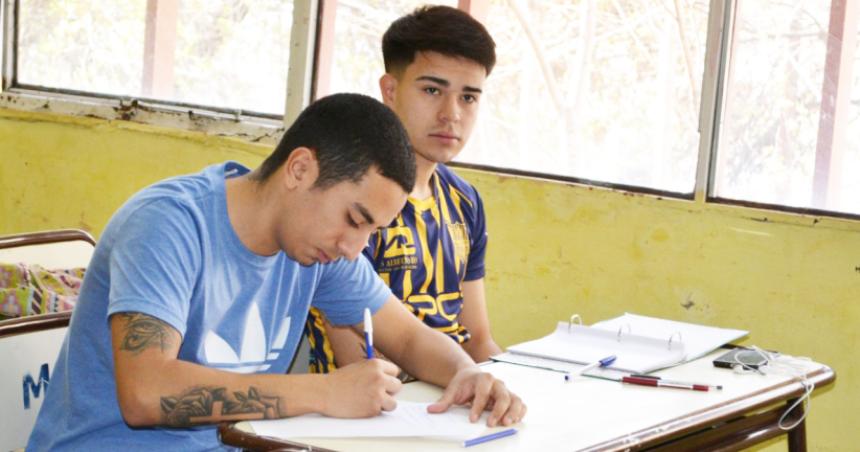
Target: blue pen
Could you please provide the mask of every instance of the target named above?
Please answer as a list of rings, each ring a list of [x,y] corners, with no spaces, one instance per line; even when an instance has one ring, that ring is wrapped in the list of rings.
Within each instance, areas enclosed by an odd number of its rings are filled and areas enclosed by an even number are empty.
[[[370,309],[365,307],[364,314],[364,330],[366,349],[366,354],[368,360],[374,358],[373,343],[373,328]]]
[[[467,440],[463,442],[463,447],[469,447],[486,442],[497,439],[502,438],[516,434],[517,430],[514,428],[510,428],[508,429],[499,431],[482,436]]]
[[[600,367],[606,367],[612,364],[616,359],[616,355],[611,355],[604,358],[589,364],[580,369],[577,373],[577,375],[582,375],[587,372],[595,368]],[[568,379],[566,377],[566,382]]]

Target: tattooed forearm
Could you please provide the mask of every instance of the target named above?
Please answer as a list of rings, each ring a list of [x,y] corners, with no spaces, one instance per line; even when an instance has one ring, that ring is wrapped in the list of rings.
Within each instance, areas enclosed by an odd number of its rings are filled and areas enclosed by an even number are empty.
[[[274,419],[282,417],[278,407],[278,397],[262,396],[256,388],[250,387],[247,394],[237,390],[230,395],[224,387],[195,387],[177,397],[161,397],[161,403],[162,415],[164,424],[174,427],[185,427],[196,424],[204,424],[225,421],[267,419]]]
[[[153,317],[138,313],[120,313],[116,315],[125,321],[124,330],[125,335],[120,346],[121,350],[130,351],[137,354],[148,348],[159,347],[163,352],[172,345],[171,338],[171,327],[167,324]]]

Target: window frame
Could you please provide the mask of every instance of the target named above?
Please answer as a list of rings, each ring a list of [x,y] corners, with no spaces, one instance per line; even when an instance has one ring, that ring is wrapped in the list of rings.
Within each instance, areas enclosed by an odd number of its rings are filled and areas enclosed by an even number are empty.
[[[2,79],[0,83],[0,93],[6,92],[14,84],[16,54],[17,48],[17,31],[16,22],[17,0],[0,0],[0,26],[2,26],[2,47],[0,47],[0,71]]]

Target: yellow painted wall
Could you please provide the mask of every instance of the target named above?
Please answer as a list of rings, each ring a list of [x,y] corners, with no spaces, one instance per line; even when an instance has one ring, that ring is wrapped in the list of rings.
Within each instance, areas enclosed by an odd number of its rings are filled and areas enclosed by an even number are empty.
[[[589,323],[628,312],[751,330],[747,343],[813,358],[836,369],[837,383],[813,398],[808,430],[810,450],[841,451],[860,445],[856,408],[860,403],[858,329],[860,318],[860,222],[793,215],[639,195],[459,169],[483,194],[489,217],[491,243],[488,253],[488,303],[494,334],[502,346],[547,334],[556,322],[578,312]],[[113,211],[136,190],[163,177],[195,171],[210,163],[233,159],[255,167],[269,151],[268,147],[127,123],[0,110],[0,234],[63,227],[82,227],[98,236]],[[785,450],[781,443],[767,449]]]
[[[198,171],[208,164],[234,159],[254,168],[270,152],[269,148],[224,138],[208,137],[198,133],[162,129],[125,122],[21,112],[0,109],[0,224],[0,234],[36,230],[68,227],[85,229],[98,236],[115,210],[135,192],[149,184],[170,176]]]

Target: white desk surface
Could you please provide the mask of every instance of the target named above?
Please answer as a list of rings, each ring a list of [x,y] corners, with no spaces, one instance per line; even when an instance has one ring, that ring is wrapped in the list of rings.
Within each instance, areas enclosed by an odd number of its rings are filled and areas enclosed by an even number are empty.
[[[527,403],[528,412],[523,422],[515,426],[519,430],[516,435],[474,446],[470,450],[516,451],[529,450],[603,450],[624,449],[658,437],[662,437],[696,424],[713,422],[722,416],[747,412],[753,409],[773,404],[801,387],[798,378],[788,375],[737,374],[729,369],[713,368],[712,360],[726,351],[721,349],[698,360],[655,373],[664,377],[684,381],[723,386],[722,390],[704,392],[678,389],[647,387],[585,377],[576,377],[567,383],[560,373],[501,363],[488,364],[483,368],[501,379]],[[461,443],[421,438],[354,438],[350,439],[288,438],[293,441],[336,450],[361,451],[384,451],[463,450]],[[420,382],[405,385],[397,399],[423,402],[434,401],[442,394],[439,388]],[[832,370],[820,364],[809,362],[805,370],[813,379],[826,380],[832,377]],[[253,432],[247,421],[236,424],[238,431]]]

